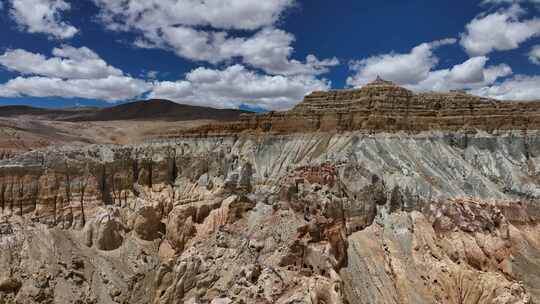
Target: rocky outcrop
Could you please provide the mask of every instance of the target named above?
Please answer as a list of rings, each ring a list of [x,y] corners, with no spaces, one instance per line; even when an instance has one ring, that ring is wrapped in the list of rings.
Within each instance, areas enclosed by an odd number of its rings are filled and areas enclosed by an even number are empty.
[[[433,130],[457,131],[482,130],[493,132],[504,130],[540,130],[540,101],[519,102],[511,101],[502,101],[474,96],[460,91],[454,91],[447,93],[428,93],[416,94],[391,82],[378,79],[359,89],[336,90],[325,92],[320,91],[312,93],[291,110],[283,112],[274,112],[262,114],[243,114],[240,120],[232,123],[214,124],[196,128],[174,136],[218,136],[242,133],[288,134],[303,132],[341,132],[361,130],[365,132],[390,132],[403,131],[411,133]]]
[[[161,217],[158,211],[154,207],[150,206],[143,206],[134,213],[131,220],[133,228],[138,237],[144,240],[151,241],[160,238],[163,233],[164,235],[164,225],[161,221]]]
[[[94,246],[98,249],[107,251],[117,249],[122,245],[124,238],[124,227],[122,222],[119,218],[119,209],[113,210],[99,210],[96,215],[97,216],[85,225],[85,242],[86,246],[90,247]]]
[[[228,137],[187,138],[136,145],[117,146],[107,145],[56,148],[34,151],[0,162],[0,303],[277,303],[534,303],[540,301],[540,178],[540,132],[505,131],[494,134],[479,130],[471,132],[376,133],[355,132],[260,136],[246,134]]]

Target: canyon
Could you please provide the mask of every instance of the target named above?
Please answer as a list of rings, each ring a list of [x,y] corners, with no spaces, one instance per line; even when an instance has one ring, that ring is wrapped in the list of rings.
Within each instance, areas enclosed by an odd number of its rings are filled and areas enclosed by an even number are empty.
[[[540,301],[540,103],[499,101],[472,96],[461,92],[416,94],[379,78],[360,89],[311,93],[291,111],[241,115],[239,121],[215,122],[161,135],[145,142],[123,144],[55,145],[11,155],[0,162],[0,303],[153,303],[158,304],[193,303],[227,304],[232,303],[536,303]]]

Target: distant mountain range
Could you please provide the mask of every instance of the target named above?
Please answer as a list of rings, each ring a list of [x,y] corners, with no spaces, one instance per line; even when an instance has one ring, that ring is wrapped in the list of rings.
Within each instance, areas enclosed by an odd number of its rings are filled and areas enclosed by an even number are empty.
[[[32,115],[53,120],[70,121],[76,122],[85,121],[104,121],[127,120],[154,120],[177,121],[200,120],[210,120],[229,121],[238,119],[241,113],[251,113],[247,111],[231,109],[219,109],[181,104],[162,99],[153,99],[151,100],[131,102],[107,108],[85,107],[77,108],[55,109],[38,108],[29,106],[0,106],[0,117],[9,117],[25,115]]]

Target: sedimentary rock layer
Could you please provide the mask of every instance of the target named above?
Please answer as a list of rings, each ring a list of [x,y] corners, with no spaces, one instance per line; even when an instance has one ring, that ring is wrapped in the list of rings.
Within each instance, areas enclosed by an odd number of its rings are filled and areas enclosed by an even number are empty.
[[[470,95],[464,92],[456,91],[448,93],[430,93],[416,94],[390,82],[379,79],[359,89],[337,90],[326,92],[315,92],[305,97],[305,99],[290,111],[259,114],[243,114],[240,120],[234,123],[214,124],[192,130],[189,134],[193,136],[237,134],[241,132],[256,133],[288,134],[302,132],[322,131],[327,132],[339,132],[361,130],[367,132],[394,131],[416,132],[432,130],[483,130],[487,131],[506,130],[540,130],[540,101],[517,102],[513,101],[502,101]]]
[[[341,134],[319,133],[278,136],[244,136],[181,139],[139,145],[70,147],[34,151],[0,163],[0,303],[438,303],[531,303],[540,301],[540,178],[540,132],[507,131],[494,134],[475,132],[384,133],[346,132]]]

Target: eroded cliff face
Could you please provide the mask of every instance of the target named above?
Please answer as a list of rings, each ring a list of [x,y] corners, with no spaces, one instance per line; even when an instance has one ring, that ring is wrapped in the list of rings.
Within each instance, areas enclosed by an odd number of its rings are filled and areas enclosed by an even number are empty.
[[[168,136],[221,136],[241,133],[258,134],[286,134],[306,132],[340,132],[361,131],[369,133],[404,131],[413,134],[425,131],[440,130],[462,131],[467,130],[481,130],[492,132],[515,130],[540,130],[540,101],[528,101],[524,102],[504,101],[480,97],[457,91],[445,93],[428,93],[416,94],[391,82],[378,79],[360,88],[314,92],[306,96],[303,101],[288,111],[257,114],[243,114],[240,120],[235,122],[205,125],[180,134],[168,134]]]
[[[280,136],[270,135],[180,139],[139,145],[48,149],[31,152],[0,163],[0,303],[364,303],[532,303],[540,301],[540,179],[540,132],[505,131],[498,134],[479,132],[380,133],[373,135],[357,132],[337,134],[317,133]]]

